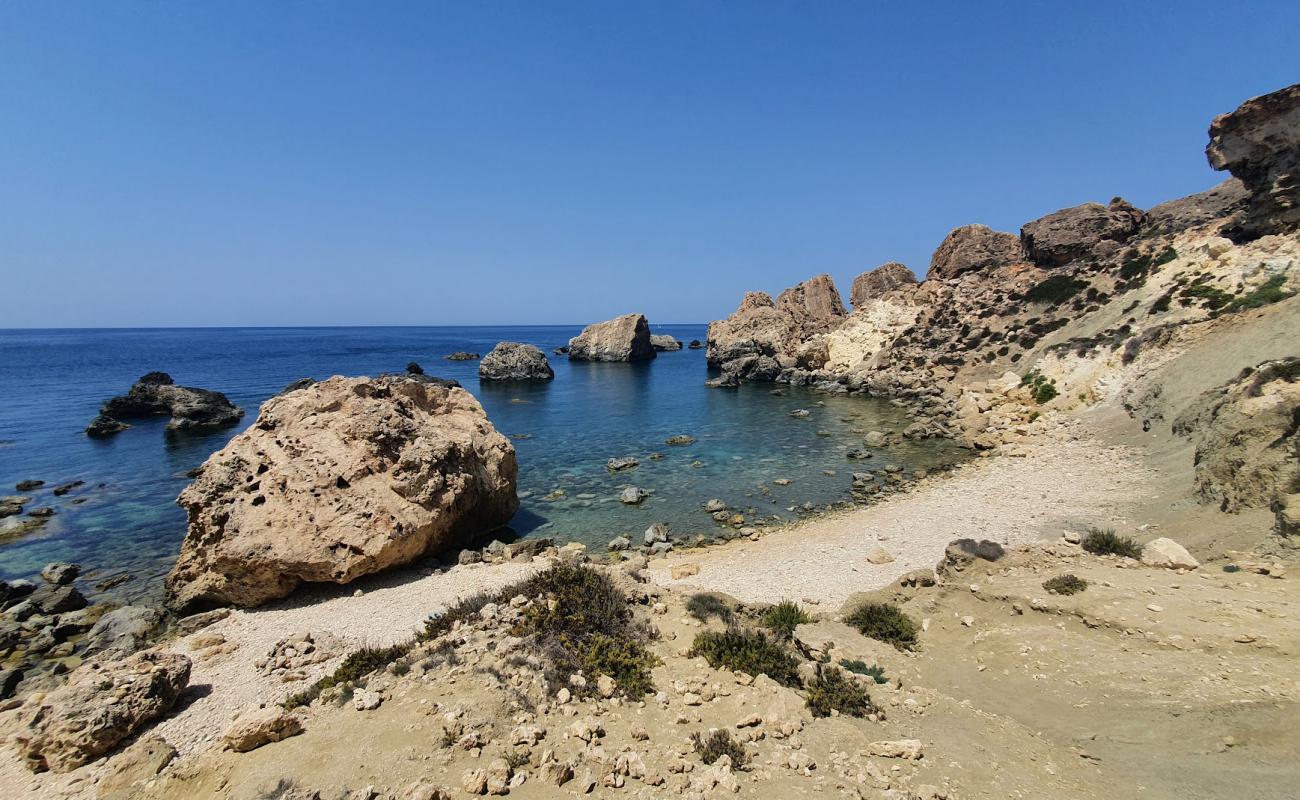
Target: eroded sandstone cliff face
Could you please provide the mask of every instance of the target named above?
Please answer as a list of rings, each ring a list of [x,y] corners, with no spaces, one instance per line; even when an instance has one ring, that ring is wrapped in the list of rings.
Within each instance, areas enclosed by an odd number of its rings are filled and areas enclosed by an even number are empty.
[[[421,376],[331,377],[281,394],[264,403],[256,423],[205,462],[197,479],[177,499],[188,515],[188,532],[176,565],[167,578],[168,604],[179,610],[208,605],[254,606],[287,595],[304,582],[345,582],[461,544],[467,537],[504,525],[517,510],[515,452],[510,442],[493,428],[475,397],[458,387]]]
[[[1242,182],[1249,196],[1243,218],[1229,229],[1229,236],[1238,240],[1279,232],[1293,231],[1300,227],[1300,83],[1281,90],[1249,100],[1233,112],[1216,117],[1210,127],[1206,155],[1214,169],[1229,171]]]

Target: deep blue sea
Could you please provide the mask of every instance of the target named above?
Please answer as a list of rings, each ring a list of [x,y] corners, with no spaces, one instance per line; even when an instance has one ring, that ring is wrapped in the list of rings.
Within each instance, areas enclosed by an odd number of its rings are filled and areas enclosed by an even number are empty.
[[[550,352],[580,331],[580,327],[431,327],[0,330],[0,495],[14,493],[21,479],[43,479],[47,485],[29,493],[33,506],[52,506],[57,513],[43,529],[0,544],[0,578],[29,577],[53,559],[79,562],[90,576],[87,585],[124,572],[132,578],[108,592],[110,599],[155,600],[185,532],[185,513],[173,503],[190,471],[256,418],[260,403],[296,379],[400,371],[414,360],[430,374],[456,379],[479,398],[497,429],[512,437],[518,452],[521,510],[511,526],[518,535],[582,541],[598,552],[617,534],[638,538],[650,523],[666,521],[677,536],[714,535],[718,529],[700,505],[715,496],[755,517],[791,519],[803,513],[786,510],[807,502],[820,506],[847,499],[852,471],[866,465],[845,459],[867,429],[899,430],[908,423],[901,410],[882,400],[821,394],[789,386],[777,397],[768,385],[710,390],[703,349],[662,353],[652,362],[633,364],[572,363]],[[223,391],[247,413],[239,426],[206,436],[166,436],[164,419],[132,422],[132,428],[107,440],[89,439],[82,431],[105,398],[126,392],[136,378],[152,370],[168,371],[179,384]],[[546,351],[557,376],[548,383],[479,383],[476,362],[445,361],[444,355],[460,350],[484,354],[501,340],[529,342]],[[933,441],[899,444],[877,454],[869,464],[895,463],[908,470],[956,461],[962,456],[950,443]],[[616,496],[629,483],[653,492],[641,506],[623,506]],[[639,457],[640,467],[614,476],[604,469],[607,458],[628,455]],[[685,342],[705,338],[705,326],[655,326]],[[697,437],[694,446],[670,447],[663,440],[679,433]],[[62,497],[52,496],[53,486],[79,480],[86,484]],[[813,412],[807,419],[788,415],[798,407]],[[560,488],[563,499],[543,499]]]

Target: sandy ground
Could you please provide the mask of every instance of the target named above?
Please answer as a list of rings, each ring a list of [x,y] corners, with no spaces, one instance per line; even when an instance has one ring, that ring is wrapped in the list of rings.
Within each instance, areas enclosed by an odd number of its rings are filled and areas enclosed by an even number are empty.
[[[1007,448],[1009,457],[991,457],[971,462],[948,474],[925,479],[909,491],[887,497],[875,505],[817,519],[769,533],[757,541],[739,540],[720,547],[680,553],[652,563],[650,573],[657,582],[723,592],[746,602],[772,602],[786,597],[833,610],[855,593],[881,588],[916,569],[934,567],[949,542],[959,538],[987,539],[1009,546],[1060,536],[1061,531],[1093,525],[1131,531],[1137,523],[1125,513],[1148,494],[1155,476],[1134,451],[1122,445],[1102,443],[1086,433],[1086,423],[1072,419],[1059,429],[1028,443]],[[863,555],[877,544],[896,559],[880,566],[868,563]],[[679,580],[670,578],[673,567],[698,564],[699,574]]]

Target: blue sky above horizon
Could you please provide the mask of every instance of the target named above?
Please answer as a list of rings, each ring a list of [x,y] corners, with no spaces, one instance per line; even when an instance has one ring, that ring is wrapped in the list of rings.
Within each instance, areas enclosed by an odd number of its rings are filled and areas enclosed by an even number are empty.
[[[1208,188],[1227,176],[1210,170],[1203,155],[1209,121],[1251,97],[1299,81],[1300,3],[1095,3],[602,2],[10,2],[0,7],[0,328],[67,326],[585,323],[636,309],[656,323],[701,322],[730,313],[746,290],[778,291],[811,275],[829,271],[845,295],[853,275],[894,259],[923,274],[935,247],[951,228],[976,221],[1005,231],[1064,206],[1120,195],[1143,207]]]

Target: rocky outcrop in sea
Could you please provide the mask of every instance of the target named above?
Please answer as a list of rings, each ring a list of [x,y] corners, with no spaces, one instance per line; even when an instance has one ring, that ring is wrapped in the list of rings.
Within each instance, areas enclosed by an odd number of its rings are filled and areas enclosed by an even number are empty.
[[[461,545],[468,537],[505,525],[517,508],[515,451],[509,440],[494,429],[477,400],[465,390],[423,377],[390,375],[377,378],[336,377],[278,396],[264,404],[255,423],[205,462],[194,482],[177,499],[188,515],[188,531],[176,564],[166,580],[168,604],[176,610],[219,605],[253,606],[287,595],[304,582],[347,583],[357,578]]]
[[[595,361],[628,362],[652,359],[656,357],[656,351],[653,345],[648,322],[643,315],[632,313],[587,326],[577,337],[570,340],[567,355],[573,361]]]
[[[170,432],[204,432],[235,424],[243,417],[243,410],[237,407],[222,393],[209,390],[175,385],[171,376],[163,372],[151,372],[141,377],[125,395],[112,398],[103,404],[99,414],[84,431],[92,437],[109,436],[130,427],[123,420],[161,416],[171,416],[166,429]]]
[[[533,345],[514,342],[501,342],[480,361],[479,374],[481,380],[549,380],[554,378],[554,373],[544,353]]]

